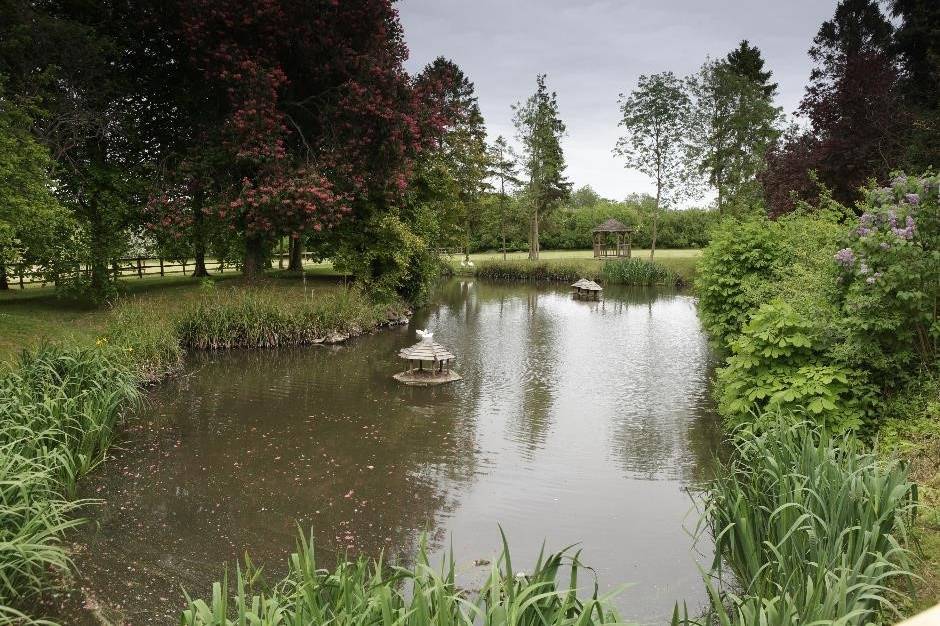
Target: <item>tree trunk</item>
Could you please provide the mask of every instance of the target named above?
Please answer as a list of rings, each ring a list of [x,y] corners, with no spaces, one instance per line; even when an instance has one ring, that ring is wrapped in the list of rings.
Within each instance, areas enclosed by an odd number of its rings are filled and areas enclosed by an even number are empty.
[[[500,204],[500,229],[502,244],[502,255],[504,262],[507,258],[506,251],[505,212],[505,184],[503,179],[501,179]]]
[[[537,207],[533,212],[530,228],[529,255],[529,260],[538,260],[539,256],[539,232],[538,211]]]
[[[0,290],[9,290],[9,286],[7,270],[6,266],[4,264],[0,264]]]
[[[304,248],[302,238],[291,238],[289,242],[289,258],[288,271],[295,272],[303,272],[303,256]]]
[[[209,276],[205,261],[206,253],[206,229],[205,216],[203,212],[203,192],[198,188],[194,196],[193,217],[193,242],[195,262],[195,267],[192,277],[205,277]]]
[[[657,234],[658,218],[661,194],[658,187],[657,189],[657,193],[653,216],[653,222],[651,236],[650,260],[654,258],[656,246]]]
[[[263,277],[264,273],[265,258],[263,240],[257,236],[246,237],[245,244],[245,251],[242,269],[243,277],[248,281],[255,281]]]
[[[89,206],[87,213],[90,217],[89,224],[89,239],[91,259],[91,280],[90,291],[96,302],[103,302],[108,298],[109,290],[108,254],[102,218],[97,204],[92,199],[93,206]]]

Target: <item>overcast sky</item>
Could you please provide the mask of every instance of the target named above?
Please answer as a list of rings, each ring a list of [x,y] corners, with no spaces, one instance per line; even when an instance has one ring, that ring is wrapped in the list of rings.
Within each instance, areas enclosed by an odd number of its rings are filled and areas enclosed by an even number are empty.
[[[561,115],[569,131],[564,143],[569,177],[577,187],[587,183],[604,196],[620,199],[633,192],[651,192],[651,183],[639,173],[627,169],[610,153],[619,135],[618,94],[631,91],[639,75],[670,70],[681,76],[694,72],[708,55],[721,58],[745,38],[760,48],[779,85],[778,103],[788,115],[796,108],[811,68],[807,51],[821,23],[832,16],[837,0],[401,0],[397,3],[410,52],[407,68],[414,74],[440,54],[455,61],[474,82],[491,140],[500,134],[513,137],[510,106],[534,92],[536,73],[547,73],[549,87],[557,92]]]

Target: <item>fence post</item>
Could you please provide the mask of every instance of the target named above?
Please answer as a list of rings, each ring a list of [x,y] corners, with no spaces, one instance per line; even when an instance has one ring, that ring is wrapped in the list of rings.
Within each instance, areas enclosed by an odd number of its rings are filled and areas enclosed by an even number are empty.
[[[219,267],[218,269],[219,273],[224,273],[224,259],[220,259],[219,263]]]
[[[162,278],[165,274],[164,273],[164,262],[162,258],[162,256],[159,260],[160,270],[160,275]]]
[[[182,272],[185,276],[186,272],[186,259],[183,259],[182,262]]]
[[[25,288],[24,281],[24,274],[25,270],[24,267],[21,267],[19,273],[19,283],[20,289],[24,289]]]
[[[119,278],[121,274],[120,265],[118,261],[113,259],[112,264],[112,268],[114,275],[115,279]]]
[[[137,268],[138,278],[142,278],[143,276],[141,257],[137,256]]]

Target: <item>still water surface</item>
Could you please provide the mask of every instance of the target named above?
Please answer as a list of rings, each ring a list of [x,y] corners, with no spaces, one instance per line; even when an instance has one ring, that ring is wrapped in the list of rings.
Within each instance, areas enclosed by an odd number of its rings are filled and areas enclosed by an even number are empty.
[[[690,295],[646,289],[608,288],[601,302],[574,301],[565,288],[455,280],[440,288],[433,306],[417,313],[410,325],[355,339],[343,346],[210,354],[192,359],[187,375],[155,390],[144,413],[132,421],[121,447],[88,484],[88,495],[105,499],[76,559],[85,586],[108,613],[130,624],[176,624],[184,587],[193,596],[208,597],[210,583],[246,551],[272,577],[280,576],[299,527],[312,529],[325,566],[341,551],[411,558],[421,531],[426,531],[437,556],[452,545],[464,585],[470,587],[484,575],[474,560],[492,559],[499,544],[498,523],[509,536],[517,569],[532,561],[544,539],[551,550],[580,542],[584,560],[596,569],[603,589],[633,582],[616,600],[625,618],[647,623],[665,623],[676,600],[688,600],[691,609],[703,596],[696,561],[708,562],[710,546],[694,546],[689,534],[697,519],[688,490],[706,476],[719,434],[708,397],[710,354]],[[462,382],[435,388],[400,387],[390,376],[403,368],[396,351],[416,341],[414,329],[426,327],[457,356]]]

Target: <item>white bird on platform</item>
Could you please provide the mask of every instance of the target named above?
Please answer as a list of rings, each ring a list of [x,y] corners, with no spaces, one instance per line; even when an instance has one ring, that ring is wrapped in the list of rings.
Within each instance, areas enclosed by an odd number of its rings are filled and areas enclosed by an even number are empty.
[[[433,337],[433,333],[427,329],[422,330],[420,329],[416,331],[417,336],[423,341],[428,341],[428,342],[432,341]]]

